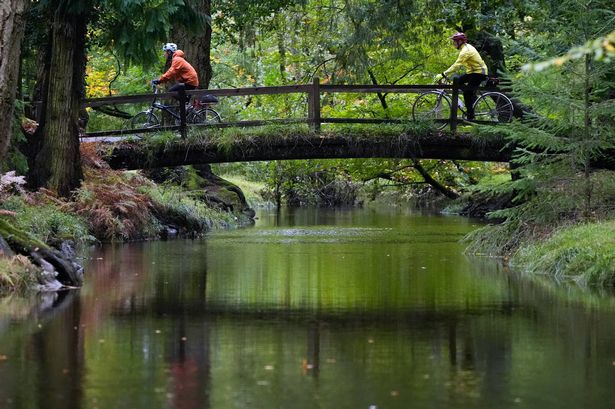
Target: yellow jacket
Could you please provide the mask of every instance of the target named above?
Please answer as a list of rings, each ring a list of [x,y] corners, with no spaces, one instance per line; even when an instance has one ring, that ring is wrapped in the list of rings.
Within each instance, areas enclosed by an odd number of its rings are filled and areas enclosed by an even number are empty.
[[[475,73],[487,75],[488,71],[487,66],[476,49],[471,45],[466,43],[461,46],[459,55],[454,64],[443,73],[446,76],[464,66],[467,74]]]

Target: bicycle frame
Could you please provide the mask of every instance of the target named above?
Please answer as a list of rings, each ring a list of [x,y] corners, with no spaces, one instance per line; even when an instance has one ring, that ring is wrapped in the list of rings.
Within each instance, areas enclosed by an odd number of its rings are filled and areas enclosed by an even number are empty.
[[[465,121],[468,114],[468,110],[463,100],[457,96],[457,101],[452,101],[452,96],[448,89],[436,89],[438,88],[423,92],[416,98],[412,108],[412,115],[414,119],[429,119],[437,121],[437,129],[443,129],[448,123],[454,133],[456,125],[458,119]],[[513,104],[507,96],[496,90],[477,90],[477,95],[474,107],[476,112],[472,122],[490,124],[504,122],[511,122],[513,114]],[[450,108],[450,114],[446,110]],[[452,93],[457,95],[457,91]]]
[[[157,102],[157,95],[159,90],[157,86],[153,84],[154,95],[154,99],[151,104],[150,109],[146,110],[151,113],[152,112],[154,108],[162,111],[166,112],[172,116],[177,120],[181,119],[180,118],[180,115],[173,110],[171,106],[165,105],[161,103]]]
[[[442,98],[445,96],[449,97],[450,100],[452,96],[447,90],[443,89],[435,89],[437,90],[433,90],[439,94],[438,100],[438,104],[440,104]],[[465,109],[465,105],[461,98],[458,98],[457,105],[459,110],[460,109],[464,114],[466,113]]]

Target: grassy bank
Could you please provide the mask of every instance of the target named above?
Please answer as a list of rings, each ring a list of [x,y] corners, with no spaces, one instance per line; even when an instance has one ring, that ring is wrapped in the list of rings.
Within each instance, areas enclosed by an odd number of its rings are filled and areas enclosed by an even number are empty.
[[[252,208],[271,207],[276,205],[262,197],[267,188],[266,183],[249,180],[240,175],[230,174],[220,174],[221,177],[239,187],[244,194],[247,202]]]
[[[511,264],[517,268],[530,273],[551,275],[558,278],[567,279],[572,279],[584,285],[597,286],[615,286],[615,219],[607,222],[587,224],[571,227],[564,227],[557,231],[546,240],[542,242],[523,245],[511,260]]]
[[[14,245],[12,232],[19,231],[40,242],[59,248],[63,242],[70,241],[77,245],[98,242],[146,240],[164,238],[175,235],[184,236],[197,236],[211,229],[235,226],[239,219],[234,214],[211,206],[204,200],[202,190],[190,190],[185,186],[169,183],[158,184],[136,172],[123,172],[102,168],[88,167],[85,172],[86,176],[81,186],[68,198],[61,198],[43,189],[36,192],[29,192],[23,189],[24,180],[21,176],[4,184],[0,190],[0,220],[8,229],[0,229],[0,237],[4,237],[12,249],[0,245],[0,292],[13,292],[35,287],[42,271],[40,263],[30,259],[30,250]],[[21,254],[10,254],[18,248]]]

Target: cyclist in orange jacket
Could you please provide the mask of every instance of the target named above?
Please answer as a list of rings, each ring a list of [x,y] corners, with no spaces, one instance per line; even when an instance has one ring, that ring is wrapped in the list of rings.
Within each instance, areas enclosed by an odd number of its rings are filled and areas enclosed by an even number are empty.
[[[158,84],[173,80],[177,81],[178,83],[171,87],[169,91],[175,91],[184,86],[186,90],[191,90],[196,89],[199,85],[198,75],[196,71],[184,58],[184,52],[178,49],[176,44],[172,43],[167,43],[163,46],[163,50],[167,59],[171,58],[171,67],[158,79],[152,80],[152,84]]]
[[[487,79],[488,70],[486,65],[478,52],[472,45],[468,44],[467,36],[463,32],[459,32],[450,37],[454,45],[460,52],[458,57],[454,64],[441,74],[438,74],[435,78],[437,82],[443,78],[448,79],[448,75],[456,71],[461,67],[465,67],[465,74],[459,75],[453,77],[453,84],[461,86],[466,85],[471,87],[475,87],[479,86],[481,82]],[[463,94],[467,112],[467,119],[474,120],[474,103],[476,99],[476,91],[472,90],[464,90]]]

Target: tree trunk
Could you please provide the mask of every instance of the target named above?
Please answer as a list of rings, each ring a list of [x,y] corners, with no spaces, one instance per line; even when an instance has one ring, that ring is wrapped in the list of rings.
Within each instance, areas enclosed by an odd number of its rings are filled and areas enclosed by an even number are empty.
[[[84,96],[85,50],[85,37],[88,19],[85,15],[68,13],[60,7],[55,13],[52,27],[50,71],[45,116],[41,121],[42,147],[35,160],[35,168],[31,170],[31,181],[36,186],[45,186],[63,196],[68,196],[80,183],[82,172],[79,149],[79,114],[81,101]]]
[[[207,20],[201,29],[190,31],[182,27],[178,27],[174,29],[175,41],[177,41],[178,47],[184,51],[187,61],[194,67],[197,72],[199,79],[200,88],[204,89],[208,89],[213,73],[211,65],[211,40],[212,36],[211,17],[211,0],[195,0],[198,5],[198,9],[205,14]]]
[[[458,198],[459,194],[453,190],[443,185],[437,181],[424,169],[419,160],[413,158],[413,167],[419,172],[426,182],[436,190],[448,198],[453,200]]]
[[[17,79],[19,67],[21,43],[23,36],[25,0],[3,0],[0,4],[0,117],[4,121],[0,129],[0,163],[8,150],[10,142],[12,129],[11,124],[13,118],[15,93],[18,85]]]

